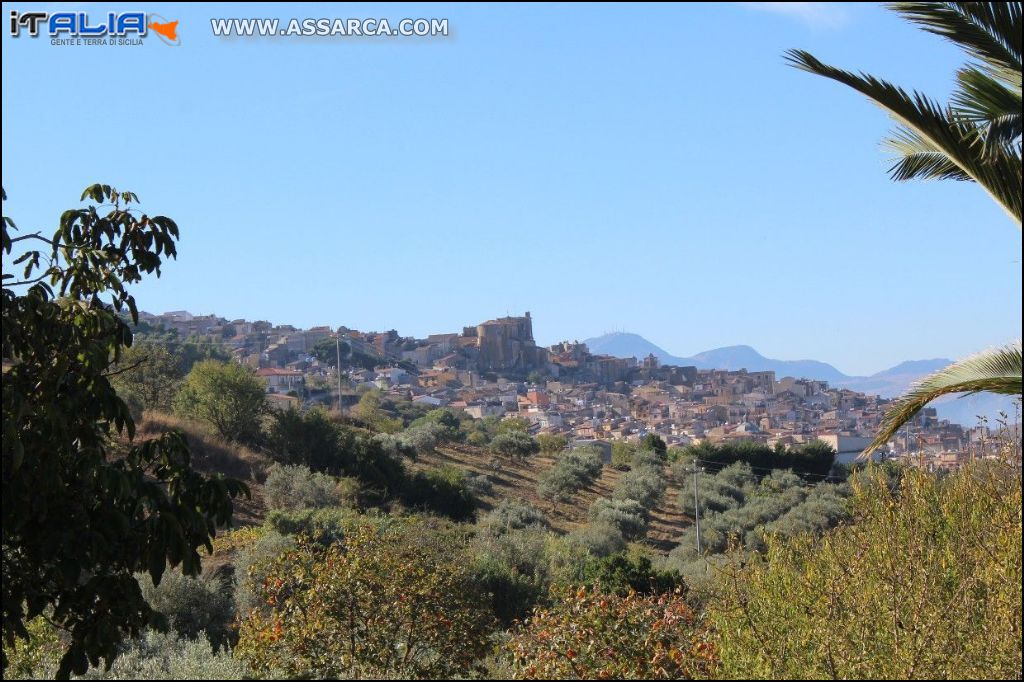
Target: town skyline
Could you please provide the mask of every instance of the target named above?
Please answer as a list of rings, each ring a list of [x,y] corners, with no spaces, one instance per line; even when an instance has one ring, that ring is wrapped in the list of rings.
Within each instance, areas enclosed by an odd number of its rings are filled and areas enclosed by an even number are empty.
[[[807,361],[825,364],[848,378],[864,378],[883,373],[906,363],[930,361],[952,362],[948,358],[939,356],[906,357],[893,364],[862,373],[846,372],[828,359],[819,357],[771,357],[763,355],[754,343],[738,342],[710,348],[702,348],[686,353],[677,353],[650,339],[638,330],[614,329],[591,336],[570,334],[557,339],[537,338],[538,345],[549,346],[568,341],[585,343],[618,335],[635,336],[655,347],[666,355],[684,358],[716,351],[738,348],[750,349],[768,360],[797,363]],[[180,313],[186,313],[198,318],[209,317],[228,320],[266,321],[275,326],[305,330],[317,328],[329,328],[333,331],[339,328],[363,329],[375,333],[395,331],[404,337],[419,338],[450,332],[452,329],[431,329],[424,333],[408,333],[398,325],[383,325],[376,327],[360,327],[343,323],[333,324],[323,321],[314,324],[302,325],[285,320],[276,320],[268,316],[234,317],[213,311],[196,313],[184,308],[155,313],[140,305],[139,310],[142,316],[166,317]],[[517,311],[506,311],[503,315],[485,316],[479,319],[497,319],[501,317],[514,317]],[[536,321],[537,317],[531,313],[531,317]],[[646,352],[636,356],[640,359]],[[467,318],[466,323],[473,322]]]
[[[149,324],[176,333],[176,340],[166,342],[172,347],[184,342],[203,345],[202,337],[214,336],[213,345],[234,348],[235,360],[242,361],[245,356],[258,367],[299,366],[318,340],[338,337],[342,339],[376,338],[367,348],[382,366],[395,366],[401,360],[426,368],[439,357],[435,350],[439,347],[447,348],[454,337],[493,325],[526,324],[518,333],[540,354],[531,360],[531,367],[515,369],[512,376],[525,377],[528,372],[546,377],[556,369],[548,360],[564,353],[566,348],[577,348],[608,366],[622,367],[640,367],[652,361],[667,367],[684,367],[699,371],[771,372],[775,377],[826,383],[834,390],[851,390],[860,394],[888,400],[903,394],[915,382],[950,363],[948,358],[909,358],[869,375],[846,375],[829,363],[815,359],[788,360],[765,357],[748,345],[710,349],[690,357],[673,356],[642,337],[632,334],[611,334],[594,338],[566,338],[552,344],[534,340],[533,317],[528,310],[520,316],[500,316],[418,336],[406,334],[394,327],[368,330],[344,325],[317,325],[303,327],[259,317],[251,319],[226,317],[215,314],[195,315],[183,309],[156,314],[141,309],[139,314],[144,343],[153,343]],[[973,426],[983,418],[993,423],[1016,410],[1011,400],[984,395],[949,397],[938,403],[938,417],[965,426]],[[267,350],[277,338],[283,356]],[[251,334],[259,329],[255,346]],[[406,348],[406,352],[393,352],[398,347]]]
[[[531,431],[604,444],[634,440],[654,433],[671,446],[752,441],[772,447],[800,447],[818,439],[830,444],[842,463],[852,463],[866,448],[893,396],[872,395],[808,374],[778,372],[769,367],[722,367],[664,363],[653,353],[641,358],[606,354],[575,340],[544,346],[535,342],[532,313],[494,318],[421,338],[403,336],[395,330],[373,331],[324,326],[302,329],[265,320],[229,319],[212,315],[196,316],[181,309],[157,315],[141,311],[135,337],[140,344],[165,344],[172,353],[191,343],[201,355],[249,367],[265,385],[269,406],[279,410],[325,406],[352,407],[369,389],[412,404],[461,410],[476,419],[514,417],[525,420]],[[982,443],[987,430],[978,424],[951,420],[933,406],[917,414],[902,443],[896,438],[887,443],[886,455],[908,457],[926,454],[931,466],[957,467],[971,447]]]

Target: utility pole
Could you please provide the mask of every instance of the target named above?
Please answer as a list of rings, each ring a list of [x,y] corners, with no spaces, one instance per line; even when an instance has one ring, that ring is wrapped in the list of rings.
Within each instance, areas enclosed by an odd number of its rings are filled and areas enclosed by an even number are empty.
[[[335,344],[338,354],[338,412],[341,413],[341,332],[339,332],[334,335]]]
[[[696,459],[693,465],[694,494],[695,510],[694,514],[696,531],[696,544],[698,555],[700,554],[701,550],[699,515],[698,477],[698,471],[703,471],[703,467],[698,469]]]

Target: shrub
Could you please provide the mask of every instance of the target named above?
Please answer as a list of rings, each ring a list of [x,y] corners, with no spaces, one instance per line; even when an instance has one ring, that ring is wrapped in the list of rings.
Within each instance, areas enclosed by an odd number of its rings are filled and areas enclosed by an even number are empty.
[[[236,583],[235,592],[236,609],[240,617],[245,617],[252,609],[259,608],[262,604],[256,591],[266,578],[271,562],[281,554],[295,546],[294,537],[284,535],[274,530],[268,530],[255,543],[238,551],[234,559],[235,579]]]
[[[219,533],[213,541],[214,553],[221,554],[235,551],[252,546],[266,533],[266,526],[247,526],[245,527],[239,527],[223,532]]]
[[[433,432],[438,443],[462,441],[466,435],[462,429],[462,421],[470,417],[463,412],[454,410],[450,408],[438,408],[429,411],[422,417],[413,421],[410,425],[411,429],[424,425],[429,425],[436,428]]]
[[[802,533],[819,533],[836,525],[847,518],[849,513],[847,501],[834,485],[820,484],[810,491],[802,503],[792,508],[776,520],[766,525],[766,532],[780,535],[784,537],[792,537]]]
[[[468,485],[465,471],[452,465],[444,465],[424,472],[418,472],[408,480],[402,499],[409,506],[430,511],[457,520],[466,520],[473,516],[477,503]]]
[[[3,640],[3,652],[6,667],[3,671],[4,679],[54,679],[66,645],[61,640],[60,631],[42,616],[38,616],[26,622],[27,638],[15,638],[11,641]]]
[[[265,524],[274,532],[284,535],[307,535],[315,541],[325,544],[339,540],[343,537],[347,529],[360,516],[355,510],[337,507],[328,507],[317,509],[303,509],[292,511],[273,510],[268,513]]]
[[[492,452],[513,459],[517,458],[522,459],[528,456],[539,452],[540,448],[536,441],[524,431],[512,430],[501,433],[494,437],[489,446]]]
[[[689,463],[691,460],[687,457],[685,448],[679,447],[668,447],[666,453],[666,460],[671,463]]]
[[[392,519],[385,524],[361,519],[341,541],[326,547],[305,541],[276,560],[259,591],[270,612],[252,611],[242,624],[236,653],[260,675],[279,668],[291,676],[337,677],[359,676],[443,678],[471,673],[474,664],[488,649],[491,617],[464,561],[460,560],[466,541],[456,530],[428,519]]]
[[[489,438],[485,432],[481,431],[472,431],[467,435],[466,440],[468,444],[480,447],[487,445],[489,442]]]
[[[227,581],[219,577],[205,575],[197,577],[184,576],[178,569],[165,572],[159,585],[154,585],[149,575],[136,576],[146,601],[157,614],[181,637],[193,639],[205,633],[211,644],[215,649],[228,644],[233,634],[232,628],[235,606],[232,587]]]
[[[613,493],[613,500],[633,500],[637,502],[645,509],[650,510],[656,506],[664,493],[666,484],[658,471],[650,467],[642,467],[633,469],[622,476]]]
[[[646,511],[639,502],[630,499],[624,500],[617,500],[605,498],[600,498],[590,505],[589,516],[591,522],[602,522],[607,523],[617,528],[627,540],[633,540],[644,535],[647,529]]]
[[[603,462],[600,450],[589,448],[577,448],[561,458],[559,462],[571,467],[583,477],[592,481],[600,476],[603,466]]]
[[[602,467],[600,454],[590,450],[575,450],[559,458],[553,466],[541,474],[538,480],[538,494],[544,499],[554,502],[568,502],[576,492],[591,484],[600,474]]]
[[[414,462],[417,458],[417,452],[415,448],[407,443],[400,435],[385,433],[380,433],[373,436],[373,441],[381,446],[382,450],[389,456],[397,460],[401,460],[406,457]]]
[[[634,454],[630,469],[649,468],[660,474],[665,463],[663,457],[656,452],[651,450],[639,450]]]
[[[913,677],[951,679],[1021,677],[1021,476],[1019,466],[981,462],[944,477],[921,471],[904,472],[901,483],[893,489],[885,472],[874,470],[867,480],[854,482],[853,520],[818,539],[806,533],[790,539],[769,538],[767,555],[746,556],[744,568],[733,562],[724,567],[716,596],[709,605],[709,615],[719,635],[724,677],[829,678],[899,679]]]
[[[398,435],[398,439],[402,444],[418,453],[426,453],[433,452],[438,444],[448,437],[445,426],[434,422],[426,422],[411,427]]]
[[[491,495],[493,491],[493,484],[489,476],[485,474],[471,474],[467,473],[464,480],[466,488],[470,493],[472,497],[478,500],[482,497]]]
[[[650,433],[642,438],[639,444],[641,450],[653,452],[663,462],[667,460],[667,446],[663,439],[656,434]]]
[[[715,671],[717,659],[714,646],[681,596],[672,594],[651,596],[632,595],[620,596],[582,588],[561,597],[551,609],[538,609],[525,625],[515,631],[505,647],[513,677],[519,679],[684,679],[705,678]]]
[[[109,671],[94,667],[84,675],[84,679],[130,680],[189,680],[250,679],[252,674],[242,662],[233,658],[228,650],[214,652],[203,638],[192,640],[178,637],[171,633],[163,634],[149,630],[142,638],[131,641],[115,661]]]
[[[538,435],[536,439],[540,448],[540,451],[546,454],[552,454],[560,452],[568,446],[568,438],[563,435],[543,433]]]
[[[511,432],[526,433],[530,426],[530,422],[526,418],[520,417],[508,417],[497,421],[493,425],[493,430],[496,435],[506,434]]]
[[[622,551],[626,546],[626,540],[618,527],[606,521],[598,521],[588,524],[570,534],[570,539],[584,547],[589,553],[596,557],[604,557]]]
[[[221,436],[229,441],[254,442],[259,438],[261,417],[267,413],[265,382],[249,368],[234,362],[223,363],[215,360],[204,360],[194,365],[182,385],[175,398],[175,409],[180,414],[207,422],[213,425]]]
[[[717,481],[722,484],[731,486],[745,494],[757,484],[757,478],[749,464],[742,462],[737,462],[720,470],[715,477]],[[742,496],[736,495],[737,499],[742,499]]]
[[[550,526],[543,514],[535,507],[521,500],[513,500],[505,499],[479,521],[477,527],[481,533],[496,537],[513,530],[518,530],[531,527],[538,527],[546,529]]]
[[[676,571],[664,571],[655,569],[649,557],[639,551],[626,551],[604,557],[589,564],[587,568],[587,582],[593,585],[603,592],[616,594],[623,597],[632,592],[647,594],[671,593],[683,588],[683,577]]]
[[[516,619],[524,618],[536,604],[547,596],[553,578],[547,552],[549,533],[544,526],[536,524],[517,527],[506,527],[499,533],[480,533],[474,538],[469,554],[472,558],[471,569],[474,582],[490,595],[491,609],[503,625],[508,626]]]
[[[403,458],[409,452],[404,446],[397,448],[390,442],[349,427],[334,423],[323,410],[315,409],[303,414],[293,410],[278,412],[273,415],[268,435],[268,441],[276,461],[286,464],[299,464],[309,467],[312,471],[342,477],[352,477],[360,481],[361,493],[378,501],[398,494],[407,481]]]
[[[338,483],[332,477],[311,471],[308,467],[300,465],[286,465],[274,464],[269,469],[264,488],[264,495],[268,508],[275,509],[290,510],[336,506],[343,502]],[[350,504],[356,500],[347,500]]]
[[[637,451],[636,445],[625,441],[616,441],[612,443],[611,465],[619,470],[627,470],[632,463],[633,458]]]
[[[702,553],[706,556],[723,553],[733,541],[744,549],[760,551],[764,548],[764,532],[774,532],[786,537],[802,532],[821,533],[847,517],[846,497],[850,487],[822,482],[810,487],[798,476],[788,471],[775,470],[756,484],[751,483],[755,478],[746,464],[733,464],[715,475],[704,473],[697,475],[700,492]],[[696,532],[693,526],[683,532],[678,546],[669,553],[667,564],[685,574],[693,574],[698,567],[689,565],[700,560],[696,548]],[[693,490],[684,488],[680,493],[681,507],[693,515]]]
[[[555,503],[565,503],[571,501],[574,494],[584,486],[585,481],[573,472],[564,467],[555,465],[542,472],[538,478],[538,484],[537,488],[538,494],[542,499]]]

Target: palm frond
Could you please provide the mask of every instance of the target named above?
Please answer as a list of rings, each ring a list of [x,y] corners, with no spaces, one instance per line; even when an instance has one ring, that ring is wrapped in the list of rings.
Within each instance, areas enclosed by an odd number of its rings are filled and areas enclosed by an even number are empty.
[[[927,142],[931,149],[945,154],[953,164],[972,180],[978,183],[1011,217],[1019,229],[1022,215],[1021,158],[1003,154],[997,163],[985,158],[980,147],[976,144],[979,134],[977,126],[969,121],[957,120],[937,103],[917,91],[911,94],[897,86],[867,74],[857,74],[824,64],[808,52],[801,50],[789,50],[785,57],[793,66],[847,85],[866,96],[885,110],[910,133]]]
[[[986,73],[972,66],[958,70],[957,77],[959,88],[953,95],[951,100],[955,108],[976,122],[983,122],[1007,115],[1021,115],[1022,95],[1020,90],[1007,87]]]
[[[1002,148],[1020,158],[1021,152],[1022,120],[1018,114],[996,118],[988,123],[988,131],[986,135],[986,144],[990,139],[998,142],[998,148]]]
[[[1017,87],[1020,87],[1022,27],[1021,8],[1020,3],[1006,2],[892,2],[889,7],[927,31],[946,38],[964,49],[995,73],[1002,73],[1012,78],[1016,75]]]
[[[892,178],[899,181],[914,179],[948,179],[962,181],[973,181],[970,177],[951,161],[945,153],[935,148],[926,140],[907,129],[899,129],[893,136],[884,141],[885,146],[895,154],[896,158],[889,171]]]
[[[951,97],[954,116],[960,120],[969,121],[979,126],[979,140],[987,157],[995,149],[1016,144],[1021,136],[1022,96],[1020,87],[1013,89],[993,78],[989,74],[970,65],[957,73],[958,89]]]
[[[887,442],[928,403],[944,395],[959,393],[971,394],[983,391],[1011,395],[1022,395],[1022,354],[1021,343],[1018,339],[1016,343],[982,352],[956,362],[918,382],[907,394],[894,403],[884,417],[879,431],[874,440],[861,456],[866,457]]]

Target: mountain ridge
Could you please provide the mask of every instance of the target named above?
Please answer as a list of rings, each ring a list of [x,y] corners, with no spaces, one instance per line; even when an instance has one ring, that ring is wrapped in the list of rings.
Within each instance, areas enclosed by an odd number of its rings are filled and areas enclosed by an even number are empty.
[[[795,360],[781,360],[765,357],[749,345],[735,345],[707,350],[688,357],[675,356],[640,335],[629,332],[614,332],[584,340],[593,353],[642,359],[652,353],[663,364],[683,366],[695,366],[699,369],[712,369],[760,371],[775,371],[777,379],[787,376],[826,381],[831,385],[885,398],[893,398],[903,394],[919,379],[950,364],[953,360],[942,358],[907,360],[868,376],[847,375],[829,363],[813,359]],[[986,416],[992,424],[1000,411],[1010,413],[1013,402],[1008,398],[986,394],[977,394],[970,396],[948,398],[935,403],[941,417],[968,427],[976,424],[979,416]]]

